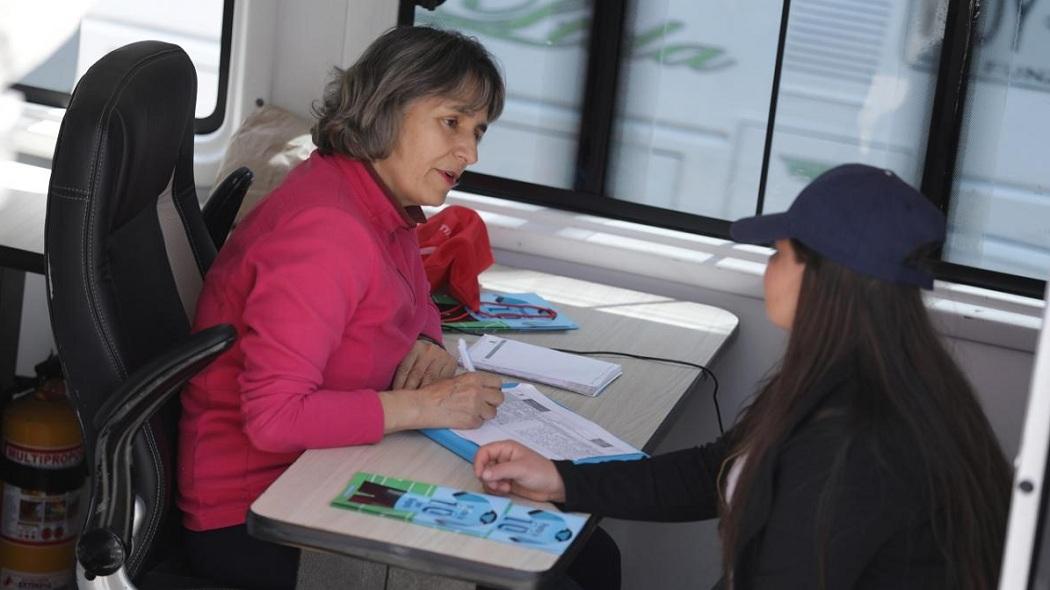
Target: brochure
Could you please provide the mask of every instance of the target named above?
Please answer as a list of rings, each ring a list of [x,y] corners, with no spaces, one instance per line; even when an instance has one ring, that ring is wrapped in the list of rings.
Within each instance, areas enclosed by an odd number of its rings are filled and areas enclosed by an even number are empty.
[[[444,295],[435,295],[434,300],[442,311],[442,320],[443,326],[465,331],[488,332],[511,331],[557,331],[579,329],[577,324],[536,293],[508,293],[482,292],[481,303],[477,311],[469,310],[454,300]]]
[[[515,504],[505,498],[404,479],[393,478],[364,472],[356,472],[342,493],[331,502],[333,506],[401,520],[438,529],[561,554],[582,530],[586,520],[580,516],[537,509]]]

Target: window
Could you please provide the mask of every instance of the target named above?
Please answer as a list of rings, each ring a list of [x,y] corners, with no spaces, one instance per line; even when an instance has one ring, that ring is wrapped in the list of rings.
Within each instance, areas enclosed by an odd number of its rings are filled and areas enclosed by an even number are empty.
[[[936,273],[942,278],[1041,298],[1050,264],[1050,168],[1041,165],[1038,138],[1050,131],[1050,2],[988,0],[979,15],[963,0],[759,0],[731,3],[672,0],[447,0],[432,12],[402,0],[401,21],[459,30],[480,39],[505,66],[509,98],[503,119],[489,131],[476,172],[464,176],[464,188],[476,192],[726,238],[731,220],[758,212],[782,211],[810,179],[838,163],[858,161],[889,168],[922,190],[948,214],[949,235]]]
[[[774,75],[780,19],[780,0],[759,0],[747,2],[697,2],[693,0],[639,0],[627,4],[626,37],[610,157],[608,194],[617,199],[718,219],[733,219],[755,213],[761,164],[770,108],[770,81]]]
[[[198,81],[195,128],[198,134],[213,131],[221,125],[225,107],[233,8],[233,0],[184,0],[178,3],[143,3],[130,0],[98,0],[86,14],[74,34],[43,63],[25,76],[15,87],[25,93],[27,100],[60,107],[68,105],[69,96],[80,77],[96,60],[114,49],[139,40],[153,39],[177,44],[185,50],[196,68]]]
[[[943,22],[938,27],[935,12],[942,2],[901,2],[893,0],[792,0],[785,39],[776,114],[767,169],[768,178],[761,213],[785,211],[801,189],[816,176],[832,166],[847,162],[861,162],[894,170],[898,176],[916,187],[921,183],[925,141],[935,89],[934,77],[924,63],[936,61]],[[758,143],[764,138],[756,136],[751,142]]]
[[[417,24],[458,30],[480,39],[487,49],[499,58],[505,71],[515,73],[506,77],[508,99],[499,123],[486,134],[484,142],[485,158],[479,160],[473,171],[571,190],[574,177],[574,161],[578,146],[583,85],[582,76],[586,69],[586,54],[590,17],[587,4],[577,2],[563,3],[559,7],[500,3],[469,2],[453,2],[435,12],[420,11],[415,19]]]
[[[1047,164],[1044,139],[1050,135],[1050,5],[1046,2],[990,2],[977,20],[976,49],[968,77],[967,107],[962,126],[949,216],[950,232],[944,250],[945,261],[1033,278],[1046,278],[1050,267],[1050,168]]]

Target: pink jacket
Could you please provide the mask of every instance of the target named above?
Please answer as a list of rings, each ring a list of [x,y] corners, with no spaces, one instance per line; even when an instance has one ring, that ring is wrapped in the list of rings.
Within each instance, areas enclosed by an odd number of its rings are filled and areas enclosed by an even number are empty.
[[[396,367],[422,333],[440,342],[440,318],[431,300],[419,252],[414,220],[384,191],[366,164],[342,156],[313,153],[236,228],[208,273],[198,302],[194,330],[227,322],[239,333],[235,345],[191,381],[182,395],[183,413],[179,429],[179,506],[185,514],[184,526],[193,530],[209,530],[243,523],[250,504],[306,449],[375,443],[382,438],[384,418],[377,391],[389,389]]]

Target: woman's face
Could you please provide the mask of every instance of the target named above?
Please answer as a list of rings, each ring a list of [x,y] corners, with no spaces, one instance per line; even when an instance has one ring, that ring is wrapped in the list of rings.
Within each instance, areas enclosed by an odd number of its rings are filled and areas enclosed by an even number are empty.
[[[466,167],[476,162],[478,145],[487,127],[487,113],[468,110],[462,100],[449,97],[434,96],[416,99],[407,106],[394,148],[387,158],[373,162],[374,169],[402,206],[420,205],[435,206],[443,204],[450,189],[455,186]]]
[[[782,239],[775,242],[776,252],[768,261],[764,276],[764,288],[766,313],[771,322],[789,331],[793,323],[805,268],[805,264],[798,261],[790,240]]]

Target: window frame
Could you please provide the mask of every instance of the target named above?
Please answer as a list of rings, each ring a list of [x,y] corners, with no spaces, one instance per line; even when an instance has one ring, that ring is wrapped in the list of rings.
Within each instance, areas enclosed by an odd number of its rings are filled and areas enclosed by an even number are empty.
[[[620,200],[605,193],[606,179],[611,159],[611,140],[619,89],[617,84],[622,63],[621,53],[628,0],[592,0],[593,7],[574,186],[570,190],[473,172],[464,173],[459,189],[467,192],[623,220],[729,240],[730,221]],[[947,15],[932,104],[920,189],[946,215],[950,209],[973,53],[975,47],[979,0],[948,0]],[[939,249],[932,265],[936,279],[1043,299],[1047,281],[949,262],[943,259],[943,252]],[[761,212],[765,195],[791,0],[783,0],[780,30],[771,89],[771,98],[755,212]],[[398,26],[414,26],[416,5],[439,5],[443,2],[399,0]]]
[[[218,86],[215,108],[208,116],[194,119],[194,133],[200,135],[210,133],[219,129],[224,121],[227,101],[233,27],[234,6],[235,0],[223,0],[223,13],[221,26]],[[27,102],[65,109],[69,105],[71,94],[64,92],[16,83],[11,88],[22,93]]]

